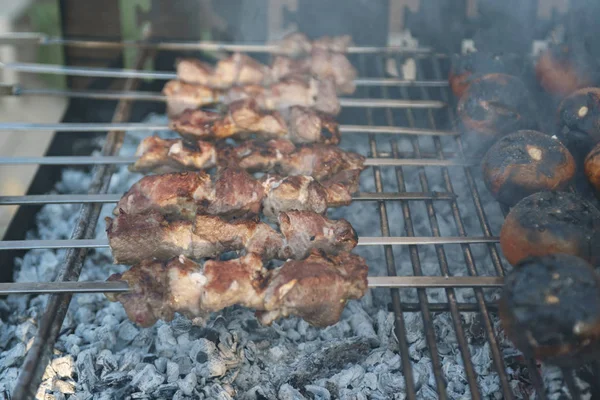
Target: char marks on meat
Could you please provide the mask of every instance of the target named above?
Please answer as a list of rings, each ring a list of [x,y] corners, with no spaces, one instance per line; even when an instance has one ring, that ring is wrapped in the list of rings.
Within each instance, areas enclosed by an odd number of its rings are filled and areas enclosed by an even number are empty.
[[[110,300],[122,303],[130,319],[142,326],[150,326],[160,319],[168,321],[172,320],[175,313],[180,313],[190,318],[206,318],[209,314],[237,304],[257,310],[258,320],[264,324],[270,324],[278,318],[295,315],[318,327],[323,327],[337,323],[348,299],[360,299],[366,293],[368,268],[364,260],[359,256],[343,252],[337,255],[330,255],[314,250],[304,260],[288,261],[280,267],[273,270],[266,269],[258,255],[250,254],[231,261],[208,260],[202,266],[180,255],[166,262],[145,260],[121,274],[112,275],[108,281],[126,281],[132,289],[126,294],[106,294]]]
[[[335,144],[339,143],[340,135],[337,122],[330,116],[308,108],[296,106],[285,112],[285,119],[281,112],[273,111],[264,111],[259,108],[257,102],[253,99],[233,101],[223,114],[201,110],[187,110],[177,117],[173,118],[170,123],[170,128],[178,132],[185,138],[191,140],[206,140],[223,139],[231,137],[244,138],[252,134],[264,138],[287,138],[296,143],[316,143]]]
[[[135,264],[147,259],[165,260],[180,255],[195,259],[214,257],[229,251],[240,251],[259,254],[265,259],[302,259],[313,249],[322,249],[334,254],[338,252],[351,250],[357,245],[357,234],[344,218],[333,222],[322,215],[308,211],[292,211],[279,213],[278,218],[281,234],[265,223],[249,220],[227,221],[217,216],[205,215],[197,215],[193,221],[185,220],[169,221],[159,212],[151,211],[143,214],[129,214],[121,213],[113,219],[106,218],[109,244],[116,264]]]
[[[217,150],[213,143],[200,141],[195,141],[195,147],[179,139],[165,139],[155,136],[151,136],[143,139],[140,143],[135,154],[138,158],[134,164],[130,165],[129,170],[133,172],[148,173],[152,172],[157,173],[165,173],[181,171],[210,169],[216,166],[217,158]]]

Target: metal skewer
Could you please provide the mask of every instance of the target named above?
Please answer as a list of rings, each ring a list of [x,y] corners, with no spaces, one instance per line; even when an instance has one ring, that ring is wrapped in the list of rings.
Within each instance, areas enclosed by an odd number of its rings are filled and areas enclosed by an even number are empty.
[[[358,246],[402,245],[433,245],[456,244],[470,244],[495,243],[499,242],[499,238],[483,236],[476,237],[460,236],[432,237],[364,237],[358,239]],[[107,239],[58,239],[54,240],[14,240],[0,241],[0,251],[5,250],[51,249],[70,248],[109,248],[109,243]]]
[[[104,132],[109,130],[128,131],[147,131],[170,130],[169,126],[165,124],[159,123],[96,123],[89,122],[83,123],[53,123],[49,124],[41,123],[0,123],[0,131],[48,131],[71,132]],[[350,125],[339,125],[340,132],[345,133],[366,133],[389,134],[414,135],[422,136],[426,135],[439,136],[455,136],[458,134],[454,131],[423,129],[407,127],[391,126]]]
[[[0,283],[0,295],[17,294],[37,294],[60,293],[124,293],[129,291],[129,287],[127,283],[123,281],[84,281],[82,282],[30,282],[8,283]],[[379,276],[375,277],[368,277],[368,288],[430,288],[461,287],[501,287],[503,284],[503,277],[445,277],[423,276]]]
[[[144,101],[167,102],[167,97],[160,93],[150,92],[142,92],[138,91],[134,92],[98,91],[77,91],[45,89],[22,89],[17,86],[5,85],[0,86],[0,95],[9,96],[17,96],[26,94],[78,98],[85,98],[109,100],[129,100]],[[427,100],[371,99],[351,98],[339,98],[340,107],[388,108],[438,109],[447,107],[447,103],[441,101]],[[215,103],[215,98],[209,98],[203,103],[210,104]]]
[[[4,63],[0,62],[0,68],[20,72],[42,74],[48,74],[76,76],[112,78],[130,78],[160,80],[174,80],[178,78],[177,73],[168,71],[143,71],[131,69],[104,68],[98,67],[76,67],[52,64],[32,63],[22,63],[18,62]],[[391,78],[357,78],[352,82],[357,86],[404,86],[427,87],[447,87],[449,82],[441,80],[428,80],[422,81]],[[27,89],[20,89],[24,91],[22,94],[27,94]]]
[[[241,44],[204,41],[160,42],[148,42],[128,40],[122,41],[104,41],[81,39],[67,39],[59,37],[52,37],[38,32],[20,32],[18,33],[6,33],[0,36],[0,45],[23,45],[27,44],[40,45],[59,45],[73,47],[98,48],[136,48],[169,51],[194,50],[211,51],[216,52],[221,51],[255,53],[288,54],[275,44]],[[388,46],[384,47],[374,46],[349,46],[345,53],[354,54],[383,53],[398,53],[427,54],[431,53],[431,49],[426,47],[414,48],[409,48],[402,46]]]

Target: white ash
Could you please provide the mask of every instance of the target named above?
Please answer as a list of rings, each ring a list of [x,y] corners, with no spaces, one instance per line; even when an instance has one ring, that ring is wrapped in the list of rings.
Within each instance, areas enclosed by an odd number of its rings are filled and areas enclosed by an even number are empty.
[[[389,290],[373,290],[360,301],[351,302],[337,325],[317,330],[298,318],[281,320],[268,327],[260,326],[251,311],[237,307],[215,314],[204,327],[180,317],[169,323],[159,322],[153,328],[141,329],[128,320],[121,305],[109,302],[102,294],[75,295],[38,394],[39,399],[157,399],[162,398],[185,399],[374,399],[405,398],[404,371],[394,331],[394,315],[388,310]],[[19,368],[37,330],[37,324],[46,304],[46,296],[10,296],[0,302],[0,398],[13,390]],[[455,399],[470,397],[470,393],[450,313],[433,313],[436,342],[449,397]],[[419,399],[437,398],[431,361],[420,312],[406,312],[404,316],[411,363]],[[472,313],[461,313],[480,389],[485,398],[499,398],[500,384],[479,319]],[[37,216],[37,228],[28,233],[28,239],[68,239],[75,223],[79,205],[46,205]],[[31,250],[17,262],[14,281],[48,281],[54,279],[64,257],[64,250]],[[355,202],[351,206],[330,212],[333,218],[346,217],[361,236],[382,236],[376,202]],[[467,234],[483,235],[462,169],[453,167],[450,172]],[[125,267],[113,265],[109,250],[90,251],[81,274],[81,280],[102,280]],[[82,170],[66,169],[55,193],[85,193],[92,176]],[[383,248],[360,246],[355,251],[367,259],[371,275],[387,275]],[[441,236],[458,236],[456,226],[448,202],[434,202]],[[432,232],[423,202],[409,202],[416,236],[431,236]],[[447,244],[444,248],[451,275],[468,275],[461,246]],[[419,256],[424,275],[440,275],[439,264],[434,246],[419,246]],[[489,276],[495,273],[487,245],[472,245],[472,250],[478,273]],[[140,176],[120,167],[112,178],[110,193],[124,193]],[[388,201],[387,208],[391,236],[405,236],[401,205]],[[478,187],[494,233],[498,232],[503,219],[500,210],[483,187]],[[398,275],[413,275],[408,246],[394,246],[393,251]],[[369,147],[366,136],[357,136],[344,139],[343,147],[367,155]],[[417,168],[404,168],[407,191],[422,191]],[[438,168],[426,168],[431,191],[447,191]],[[127,135],[121,154],[132,155],[139,140],[151,132],[139,132]],[[510,383],[518,398],[525,398],[520,370],[509,368]],[[385,191],[398,191],[398,186],[393,168],[381,168]],[[502,336],[498,321],[494,319],[495,330],[506,359],[514,359],[518,354]],[[368,169],[361,176],[361,191],[375,191],[372,170]],[[562,382],[547,378],[551,398],[558,398],[565,392]],[[110,215],[114,205],[105,205],[96,231],[98,238],[105,238],[103,217]],[[455,291],[458,302],[475,302],[474,292],[468,288]],[[447,301],[445,290],[426,290],[431,303]],[[417,302],[416,290],[401,290],[402,301]],[[431,139],[421,138],[422,151],[433,151]],[[400,152],[413,150],[408,141],[400,140]],[[392,151],[386,140],[380,140],[378,151]],[[166,123],[165,116],[151,116],[149,122]],[[158,132],[163,137],[173,136],[173,132]],[[495,292],[485,292],[488,299],[494,299]]]

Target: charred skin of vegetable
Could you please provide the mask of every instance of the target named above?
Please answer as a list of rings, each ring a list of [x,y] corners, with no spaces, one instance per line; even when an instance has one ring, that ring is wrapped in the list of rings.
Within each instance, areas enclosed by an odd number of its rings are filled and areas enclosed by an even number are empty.
[[[598,66],[592,55],[586,48],[584,42],[574,40],[572,44],[552,46],[541,54],[536,64],[535,69],[536,77],[541,87],[547,92],[559,96],[565,96],[580,88],[593,85],[597,74],[595,70]]]
[[[585,159],[584,167],[584,171],[587,178],[589,182],[594,188],[597,194],[600,194],[600,142],[592,150]]]
[[[528,130],[523,130],[503,137],[490,148],[482,160],[482,167],[485,184],[496,199],[502,203],[511,206],[523,198],[540,191],[549,190],[560,190],[566,188],[573,177],[576,169],[575,161],[567,149],[558,141],[541,132]]]
[[[513,76],[502,74],[488,74],[470,84],[468,89],[461,98],[457,107],[457,113],[463,128],[463,135],[470,152],[480,156],[499,138],[507,134],[520,130],[537,128],[535,105],[529,92],[521,80]]]
[[[523,199],[512,208],[505,220],[500,233],[500,244],[504,255],[511,265],[515,265],[527,257],[562,253],[578,256],[595,265],[600,261],[600,247],[597,242],[597,235],[600,228],[600,211],[592,204],[574,193],[560,192],[538,192]]]
[[[574,146],[581,148],[581,151],[590,151],[592,147],[600,141],[600,88],[584,88],[574,92],[570,95],[562,100],[558,109],[559,127],[570,134],[565,136],[566,142]]]
[[[520,69],[515,59],[506,55],[480,51],[476,51],[462,55],[453,55],[451,61],[451,69],[449,75],[449,81],[450,87],[454,95],[459,99],[464,94],[472,82],[487,74],[498,73],[502,73],[516,76],[520,75]]]
[[[563,367],[575,368],[597,357],[600,349],[600,278],[591,265],[578,257],[562,254],[527,258],[518,264],[506,278],[499,305],[499,312],[504,329],[509,339],[527,356],[533,356],[539,360]]]

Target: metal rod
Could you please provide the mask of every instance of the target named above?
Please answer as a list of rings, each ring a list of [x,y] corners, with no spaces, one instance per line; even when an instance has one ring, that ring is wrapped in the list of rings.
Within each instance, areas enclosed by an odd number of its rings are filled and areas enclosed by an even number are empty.
[[[399,245],[425,245],[448,244],[465,244],[496,243],[499,241],[499,237],[457,237],[448,236],[444,237],[360,237],[358,241],[359,246]],[[55,240],[16,240],[0,241],[0,250],[54,249],[65,248],[109,248],[108,240],[104,239],[57,239]]]
[[[503,284],[503,278],[499,277],[481,277],[476,279],[472,277],[445,277],[423,276],[378,276],[374,277],[368,277],[368,288],[433,288],[456,287],[501,287]],[[8,283],[0,283],[0,295],[17,294],[37,294],[60,293],[97,293],[120,292],[129,292],[129,285],[123,281],[115,281],[111,282],[103,281],[84,281],[82,282],[30,282]]]
[[[163,80],[174,80],[178,78],[177,73],[169,71],[142,71],[130,69],[121,69],[94,67],[76,67],[52,64],[28,63],[21,63],[17,62],[7,63],[0,62],[0,68],[19,72],[32,73],[37,73],[61,75],[94,77],[115,78],[129,78]],[[387,78],[357,78],[352,82],[357,86],[404,86],[413,87],[417,86],[432,87],[444,87],[448,86],[448,82],[443,80],[429,81],[423,81]],[[14,94],[22,95],[43,94],[41,93],[35,93],[35,89],[25,89],[14,86],[13,92],[19,92]]]
[[[96,156],[41,156],[37,157],[0,157],[0,165],[23,165],[27,164],[50,165],[96,165],[119,164],[132,164],[137,160],[137,156],[108,156],[104,157]],[[466,166],[475,165],[477,161],[468,161],[448,159],[444,160],[428,159],[424,158],[412,159],[365,158],[364,166],[383,166],[387,167],[400,166],[432,166],[436,167],[445,166]]]
[[[0,196],[0,205],[21,205],[44,204],[66,204],[89,203],[117,203],[121,198],[123,194],[44,194],[42,195],[4,196]],[[382,201],[405,200],[451,200],[455,199],[456,195],[447,193],[437,192],[383,193],[369,192],[360,192],[352,196],[352,201]]]
[[[79,123],[33,123],[5,122],[0,124],[0,131],[49,131],[72,132],[102,132],[110,130],[131,131],[138,131],[169,130],[168,124],[158,123],[97,123],[93,122]],[[338,126],[342,133],[365,133],[411,135],[455,136],[458,134],[453,131],[421,129],[407,127],[391,126],[342,125]]]
[[[243,44],[202,41],[188,41],[146,42],[132,40],[114,41],[106,40],[72,39],[50,36],[36,32],[20,32],[18,33],[7,33],[0,36],[0,45],[14,45],[19,46],[27,44],[34,45],[57,45],[73,47],[96,48],[94,49],[107,48],[115,49],[126,48],[133,48],[169,51],[195,50],[216,52],[221,51],[255,53],[288,54],[279,45],[262,43],[254,44]],[[431,54],[431,49],[426,47],[410,48],[403,46],[349,46],[345,52],[352,54],[387,53]]]
[[[86,91],[52,90],[39,90],[40,94],[52,96],[114,100],[136,100],[166,102],[168,97],[155,92],[132,92],[96,91],[98,92]],[[362,107],[367,108],[380,108],[384,107],[395,108],[409,108],[426,109],[430,108],[439,109],[446,107],[446,103],[439,101],[423,101],[375,99],[345,98],[338,98],[341,107],[345,107],[358,108]],[[11,90],[4,88],[0,91],[0,95],[20,95],[19,89]],[[208,98],[205,103],[213,103],[216,101],[212,98]]]

